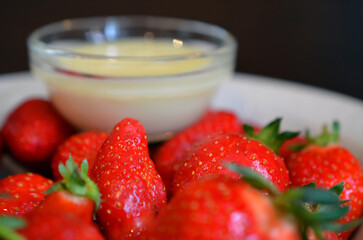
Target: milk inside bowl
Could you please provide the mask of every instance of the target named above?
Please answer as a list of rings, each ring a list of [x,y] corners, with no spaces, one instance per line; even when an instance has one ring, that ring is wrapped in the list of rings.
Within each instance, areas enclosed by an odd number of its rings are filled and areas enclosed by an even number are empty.
[[[230,78],[234,68],[234,51],[227,59],[207,54],[217,50],[216,44],[198,39],[194,39],[171,37],[155,37],[153,32],[146,31],[140,36],[130,36],[112,40],[103,38],[93,32],[92,41],[84,41],[84,39],[60,39],[51,42],[51,54],[47,51],[30,50],[30,64],[33,74],[44,81],[48,87],[52,102],[62,115],[79,129],[110,131],[115,124],[124,118],[129,117],[134,118],[142,122],[147,131],[150,141],[157,141],[188,126],[202,116],[208,107],[211,99],[221,82]],[[107,26],[102,34],[107,34]]]

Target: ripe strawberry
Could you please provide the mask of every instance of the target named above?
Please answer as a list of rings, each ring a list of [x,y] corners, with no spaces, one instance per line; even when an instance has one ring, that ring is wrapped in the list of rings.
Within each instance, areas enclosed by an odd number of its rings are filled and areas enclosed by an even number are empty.
[[[18,215],[20,216],[25,214],[37,207],[44,198],[46,194],[43,192],[46,190],[54,183],[50,180],[40,175],[31,173],[27,173],[25,174],[18,174],[10,176],[0,180],[0,215]]]
[[[57,211],[68,212],[78,217],[87,222],[91,222],[94,211],[98,206],[100,202],[100,194],[97,186],[88,176],[88,165],[86,159],[82,163],[80,169],[78,167],[71,156],[70,156],[66,163],[66,167],[60,162],[59,170],[63,180],[56,183],[45,192],[49,193],[39,207],[48,210],[57,209]]]
[[[185,151],[189,148],[196,142],[204,138],[211,133],[220,132],[231,132],[242,133],[242,127],[237,117],[232,113],[219,111],[216,112],[208,111],[204,117],[194,124],[182,131],[166,142],[159,148],[153,157],[157,171],[161,175],[169,195],[171,192],[172,180],[177,170],[182,162],[182,158]]]
[[[133,119],[127,118],[116,125],[105,142],[100,149],[98,153],[97,158],[91,173],[91,177],[96,183],[100,190],[102,200],[97,214],[101,224],[105,230],[108,239],[140,239],[146,229],[149,222],[157,213],[163,211],[166,204],[166,197],[165,188],[160,177],[156,171],[153,163],[149,157],[148,153],[146,132],[141,123]]]
[[[267,239],[271,240],[276,239],[282,240],[286,239],[291,240],[300,239],[297,229],[291,222],[281,218],[269,199],[260,192],[250,186],[245,182],[233,180],[225,176],[214,176],[210,178],[203,179],[199,182],[195,182],[186,187],[185,191],[176,193],[167,206],[165,212],[157,218],[156,222],[151,231],[150,240],[164,240],[185,239],[192,240],[196,239],[201,240],[207,239],[214,240],[247,239]]]
[[[14,156],[20,161],[29,165],[43,163],[49,160],[55,151],[58,145],[66,139],[71,134],[72,129],[68,123],[59,115],[50,102],[38,99],[32,99],[23,103],[10,114],[4,124],[2,131],[5,144],[7,145]]]
[[[322,135],[315,138],[311,138],[307,136],[308,145],[304,149],[297,153],[286,159],[286,163],[289,170],[292,183],[293,186],[301,186],[313,182],[318,186],[327,189],[341,182],[344,182],[345,187],[340,196],[342,200],[351,200],[344,204],[350,207],[350,212],[339,222],[346,223],[359,219],[363,214],[363,174],[361,166],[358,159],[354,156],[345,148],[337,144],[339,137],[339,125],[335,122],[333,125],[333,134],[329,133],[325,126]],[[345,239],[349,236],[349,232],[345,233],[340,233],[339,236],[341,239]]]
[[[250,139],[240,134],[230,133],[217,133],[206,138],[192,147],[190,151],[185,154],[184,158],[184,162],[175,175],[173,183],[173,192],[178,191],[182,189],[191,182],[199,180],[203,175],[220,174],[226,174],[238,178],[238,174],[232,173],[221,164],[224,162],[234,162],[243,166],[247,166],[261,173],[266,178],[273,182],[282,191],[286,191],[289,187],[289,175],[283,160],[274,153],[273,150],[256,140]],[[296,133],[290,133],[286,132],[279,134],[280,119],[274,121],[264,128],[258,135],[262,139],[277,151],[278,148],[286,137],[291,137],[296,135]],[[253,135],[250,131],[252,128],[246,127],[247,133]]]
[[[56,180],[61,180],[62,178],[58,170],[59,163],[65,163],[68,159],[71,154],[75,162],[79,166],[85,158],[87,159],[88,165],[90,169],[92,168],[97,155],[98,150],[106,139],[109,133],[99,132],[90,131],[76,134],[70,137],[59,146],[57,150],[52,159],[51,164],[53,175]]]
[[[234,164],[225,164],[228,168],[239,173],[245,182],[237,181],[227,176],[214,175],[203,178],[198,182],[193,182],[182,191],[177,193],[167,206],[165,212],[156,219],[155,224],[150,232],[150,239],[211,239],[215,240],[244,239],[308,239],[309,231],[314,233],[310,235],[323,236],[328,236],[327,229],[348,227],[337,225],[332,222],[347,213],[348,208],[341,207],[341,201],[335,192],[308,186],[299,189],[293,188],[282,193],[270,182],[256,172],[248,168],[242,168]],[[260,189],[268,189],[271,193],[268,197],[250,186]],[[311,211],[307,206],[320,206],[316,211]],[[298,232],[302,234],[301,238]]]
[[[46,240],[52,239],[53,240],[103,240],[103,237],[96,226],[91,222],[85,222],[78,218],[74,215],[68,212],[64,212],[55,210],[51,211],[40,208],[38,208],[26,216],[27,225],[23,228],[17,231],[27,239]]]

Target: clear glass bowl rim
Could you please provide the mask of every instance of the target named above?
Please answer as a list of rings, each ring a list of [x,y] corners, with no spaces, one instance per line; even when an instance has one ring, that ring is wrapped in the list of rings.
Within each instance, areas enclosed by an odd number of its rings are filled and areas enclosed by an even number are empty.
[[[27,45],[30,51],[36,50],[51,55],[60,55],[63,57],[95,59],[96,60],[110,59],[117,60],[124,60],[159,61],[176,61],[194,58],[192,59],[211,57],[221,57],[233,54],[237,47],[237,42],[234,36],[225,29],[217,25],[195,20],[193,20],[178,18],[141,15],[123,15],[121,16],[113,16],[93,17],[81,18],[67,19],[45,25],[37,29],[30,34],[27,40]],[[104,23],[108,20],[125,21],[130,21],[134,20],[139,21],[147,19],[157,21],[157,22],[164,21],[175,24],[187,24],[194,25],[198,27],[206,27],[220,34],[218,37],[222,39],[222,45],[210,51],[198,51],[186,54],[166,56],[111,56],[91,54],[85,54],[71,51],[70,49],[55,47],[54,45],[46,43],[40,40],[44,35],[49,35],[54,34],[54,30],[65,31],[76,29],[72,27],[66,30],[64,26],[65,20],[73,26],[78,26],[78,29],[81,25],[88,24],[85,22],[95,22]]]

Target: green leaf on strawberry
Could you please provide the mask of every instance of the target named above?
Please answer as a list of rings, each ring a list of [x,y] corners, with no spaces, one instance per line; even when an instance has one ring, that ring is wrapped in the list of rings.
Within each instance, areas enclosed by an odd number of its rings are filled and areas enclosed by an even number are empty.
[[[6,216],[1,216],[0,219],[0,238],[6,240],[24,240],[26,239],[17,233],[16,234],[16,230],[21,228],[25,226],[26,224],[26,222],[22,219],[14,217]]]
[[[313,138],[310,135],[309,131],[306,131],[306,137],[308,141],[308,145],[316,144],[317,145],[322,146],[326,146],[332,143],[338,143],[339,141],[339,137],[340,127],[338,122],[336,121],[334,121],[332,127],[332,132],[329,132],[329,130],[327,126],[323,126],[323,130],[321,134]]]
[[[337,224],[335,221],[345,216],[349,211],[349,207],[341,205],[343,204],[338,195],[344,190],[344,183],[340,183],[334,186],[329,190],[322,189],[316,187],[315,183],[311,183],[298,188],[291,188],[283,194],[275,188],[272,184],[258,173],[251,169],[228,163],[226,166],[230,169],[242,175],[241,179],[249,183],[253,186],[259,189],[268,189],[273,195],[273,199],[275,206],[283,212],[292,214],[295,218],[299,225],[299,227],[304,239],[308,239],[307,234],[308,229],[311,228],[319,239],[322,239],[322,231],[333,230],[343,231],[349,229],[358,225],[362,220],[355,221],[347,224]]]
[[[334,222],[322,224],[322,228],[326,230],[328,230],[338,232],[344,231],[348,229],[352,229],[360,225],[363,221],[363,219],[360,219],[355,221],[343,224],[336,223]]]
[[[63,180],[58,182],[51,187],[45,192],[49,194],[57,191],[64,190],[68,191],[72,194],[79,196],[83,196],[90,199],[94,201],[95,205],[95,210],[96,212],[101,200],[99,190],[97,186],[88,176],[88,164],[86,158],[82,163],[79,170],[77,165],[74,161],[71,154],[65,165],[62,163],[59,164],[59,171],[63,178]]]
[[[271,149],[277,154],[281,146],[286,140],[291,139],[299,135],[300,132],[292,132],[288,131],[282,132],[280,134],[280,128],[281,118],[277,118],[266,126],[259,132],[255,134],[253,127],[244,123],[243,127],[249,138],[257,140],[262,143],[263,143]]]
[[[290,146],[290,149],[296,151],[300,151],[310,145],[327,146],[330,144],[335,143],[339,143],[340,136],[340,127],[339,123],[340,122],[334,121],[332,125],[332,130],[333,131],[329,132],[328,126],[324,125],[323,128],[322,132],[319,136],[311,137],[309,129],[305,131],[305,138],[307,142],[303,144],[294,144]]]
[[[328,190],[331,191],[337,194],[338,196],[343,192],[344,188],[344,182],[340,182],[340,183],[335,185]]]

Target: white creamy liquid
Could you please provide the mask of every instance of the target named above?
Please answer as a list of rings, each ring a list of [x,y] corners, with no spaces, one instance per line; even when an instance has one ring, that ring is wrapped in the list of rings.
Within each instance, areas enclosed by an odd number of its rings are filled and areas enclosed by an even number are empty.
[[[229,76],[232,70],[228,68],[207,68],[212,59],[206,58],[194,58],[201,53],[195,48],[187,46],[180,41],[131,39],[116,42],[97,44],[68,44],[67,48],[76,53],[88,54],[93,56],[87,58],[77,57],[64,57],[58,56],[51,60],[51,64],[56,67],[52,69],[32,64],[33,73],[48,84],[52,101],[60,112],[72,123],[79,128],[108,131],[118,122],[127,117],[132,117],[142,122],[146,129],[151,141],[163,139],[169,133],[179,131],[197,120],[204,112],[208,106],[211,97],[220,82]],[[151,61],[132,57],[181,56],[190,56],[176,61]],[[102,55],[121,58],[105,58],[99,59],[94,55]]]

